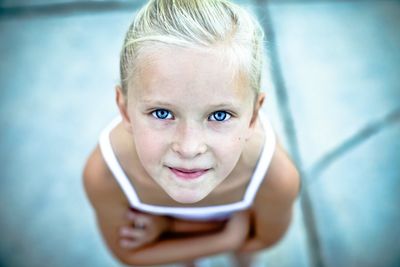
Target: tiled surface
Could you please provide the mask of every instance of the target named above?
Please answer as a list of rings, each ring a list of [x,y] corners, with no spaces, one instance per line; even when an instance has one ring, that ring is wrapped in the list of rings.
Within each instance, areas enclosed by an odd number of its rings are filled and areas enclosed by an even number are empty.
[[[63,0],[55,0],[51,1],[47,0],[2,0],[0,3],[2,7],[9,7],[26,6],[30,6],[52,4],[56,4],[68,2],[82,2],[84,1],[78,0],[72,0],[67,1]]]
[[[275,34],[277,38],[279,57],[282,65],[283,75],[290,97],[290,108],[294,118],[296,130],[305,169],[310,169],[322,156],[336,147],[370,121],[378,119],[399,107],[400,91],[398,70],[400,63],[400,40],[399,21],[400,7],[399,2],[383,1],[368,3],[350,1],[337,3],[327,2],[311,4],[275,5],[271,7]]]
[[[317,228],[317,235],[321,243],[322,262],[327,266],[400,266],[400,229],[397,225],[400,215],[398,206],[400,189],[399,143],[400,129],[400,91],[398,71],[400,67],[400,18],[400,3],[393,1],[366,2],[360,1],[324,2],[309,4],[272,5],[270,9],[280,64],[285,85],[289,98],[289,107],[294,121],[304,176],[309,182],[308,191],[311,197]],[[372,124],[378,125],[387,114],[396,114],[397,119],[380,127],[381,131],[365,140],[346,142],[361,130]],[[341,148],[348,152],[333,160],[321,169],[316,164],[329,153],[341,146],[344,142],[348,145]]]
[[[325,266],[400,266],[400,230],[397,225],[400,215],[398,207],[400,189],[399,118],[376,134],[352,148],[320,172],[311,172],[319,160],[369,123],[376,121],[400,107],[400,90],[397,71],[400,67],[400,18],[400,5],[398,1],[273,1],[269,9],[273,30],[285,88],[277,87],[268,79],[263,82],[267,95],[266,108],[283,144],[291,150],[289,139],[297,138],[302,170],[310,184],[308,188],[316,215],[317,231]],[[113,87],[118,82],[118,57],[123,35],[132,16],[131,12],[104,12],[97,14],[82,14],[71,16],[9,17],[0,20],[0,121],[1,125],[0,146],[5,153],[1,154],[0,197],[0,266],[64,267],[71,266],[120,266],[108,253],[97,232],[93,214],[83,192],[80,177],[85,158],[96,142],[98,133],[116,112]],[[298,201],[295,207],[294,221],[286,237],[275,247],[259,255],[255,266],[310,266],[303,214]],[[296,136],[286,136],[283,116],[280,112],[277,92],[284,89],[288,92],[290,114],[293,118]],[[231,263],[225,254],[214,258],[199,260],[199,266],[226,266]],[[39,1],[1,1],[2,6],[35,4]]]
[[[322,244],[323,259],[327,262],[327,266],[399,266],[400,246],[400,228],[398,223],[400,219],[399,209],[400,173],[399,167],[400,149],[400,123],[389,127],[342,157],[315,180],[310,187],[310,191],[315,204],[315,211],[317,215],[318,231]]]
[[[2,154],[0,221],[0,260],[7,266],[120,266],[111,259],[98,236],[92,212],[84,195],[80,177],[85,159],[94,146],[101,127],[107,123],[115,113],[113,88],[118,78],[118,56],[125,29],[128,25],[131,14],[127,13],[96,15],[60,18],[23,19],[0,21],[0,33],[2,41],[0,45],[1,101],[1,150],[9,152]]]

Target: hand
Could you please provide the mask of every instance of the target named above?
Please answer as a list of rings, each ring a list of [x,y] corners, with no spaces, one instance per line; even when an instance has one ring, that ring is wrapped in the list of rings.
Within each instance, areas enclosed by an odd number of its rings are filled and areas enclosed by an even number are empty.
[[[169,229],[170,223],[170,219],[165,216],[159,216],[148,214],[142,213],[135,211],[129,210],[126,216],[129,224],[121,227],[119,232],[120,240],[120,246],[125,249],[130,249],[128,250],[136,249],[143,246],[151,243],[158,239],[160,235],[164,232]]]
[[[226,238],[228,242],[232,245],[232,250],[238,249],[246,240],[249,234],[250,226],[250,212],[246,210],[242,211],[236,213],[230,218],[226,224],[223,232],[224,238]]]

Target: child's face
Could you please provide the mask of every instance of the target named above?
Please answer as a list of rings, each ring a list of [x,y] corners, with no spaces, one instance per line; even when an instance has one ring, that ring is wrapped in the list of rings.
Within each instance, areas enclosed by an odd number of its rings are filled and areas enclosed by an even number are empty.
[[[131,133],[141,163],[150,176],[175,200],[182,203],[196,203],[205,197],[231,173],[241,156],[246,140],[250,135],[254,125],[252,118],[254,110],[254,92],[249,88],[246,79],[234,74],[234,68],[228,68],[226,62],[216,55],[222,51],[207,51],[163,46],[154,54],[144,55],[141,60],[134,84],[129,89],[127,98],[128,102],[125,112],[125,125]]]

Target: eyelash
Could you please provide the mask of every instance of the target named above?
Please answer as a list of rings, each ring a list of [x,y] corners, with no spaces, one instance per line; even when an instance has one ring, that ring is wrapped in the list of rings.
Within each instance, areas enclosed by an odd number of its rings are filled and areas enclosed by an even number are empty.
[[[172,113],[169,111],[165,109],[157,109],[153,111],[152,110],[151,115],[157,119],[164,120],[168,120],[166,119],[170,120],[173,119]],[[159,117],[160,114],[156,114],[160,112],[167,112],[166,116],[165,117],[163,116]],[[167,118],[169,114],[170,116],[171,114],[171,118]],[[162,117],[164,118],[161,118]]]
[[[209,117],[208,116],[209,121],[222,122],[229,120],[232,116],[229,112],[221,110],[213,112]],[[157,109],[153,111],[152,110],[151,115],[157,119],[162,120],[172,120],[173,118],[173,116],[171,112],[165,109]],[[224,117],[220,120],[216,119],[215,116],[215,115],[219,113],[223,113],[224,115]],[[165,116],[159,116],[161,115],[160,112],[165,112],[168,114],[161,114]],[[210,119],[213,117],[214,117],[214,119]]]

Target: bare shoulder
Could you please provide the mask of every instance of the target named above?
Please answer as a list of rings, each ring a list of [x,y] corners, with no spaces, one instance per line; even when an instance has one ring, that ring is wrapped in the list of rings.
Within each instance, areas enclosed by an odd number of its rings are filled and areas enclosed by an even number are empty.
[[[277,219],[282,216],[291,212],[291,208],[299,193],[300,187],[300,175],[295,165],[290,158],[287,153],[278,142],[273,156],[269,169],[259,190],[254,204],[255,212],[268,213],[267,215],[271,220],[274,216]]]
[[[281,146],[277,144],[269,169],[259,189],[255,200],[252,207],[254,222],[253,226],[256,240],[260,240],[258,250],[275,244],[282,238],[289,227],[292,215],[292,208],[298,194],[300,185],[300,177],[297,169],[288,155]]]
[[[87,196],[96,213],[96,217],[99,229],[101,232],[104,240],[111,252],[120,259],[124,257],[125,251],[120,248],[118,244],[119,239],[118,230],[121,226],[129,224],[129,222],[126,217],[126,213],[129,207],[129,203],[119,187],[108,167],[103,159],[99,146],[97,146],[89,156],[83,171],[83,182]]]
[[[117,201],[122,201],[123,197],[117,183],[105,162],[102,156],[99,146],[97,145],[93,151],[92,151],[87,160],[83,172],[83,182],[84,186],[87,196],[91,203],[94,208],[98,211],[100,206],[105,203],[113,204]]]

